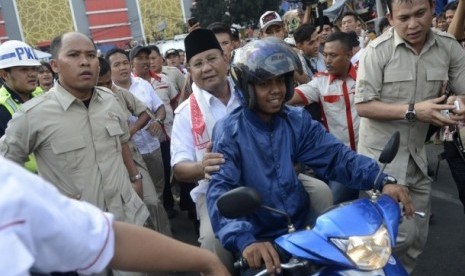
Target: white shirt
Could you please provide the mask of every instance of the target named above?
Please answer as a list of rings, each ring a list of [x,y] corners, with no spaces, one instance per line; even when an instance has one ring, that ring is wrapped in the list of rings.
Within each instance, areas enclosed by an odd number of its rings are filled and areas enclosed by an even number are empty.
[[[150,109],[154,114],[157,110],[163,103],[156,93],[151,84],[145,80],[139,77],[131,76],[131,85],[129,88],[129,90],[133,95],[146,104],[149,109]],[[160,147],[160,143],[157,137],[151,135],[147,129],[148,126],[152,123],[158,123],[152,121],[147,124],[147,126],[140,130],[133,135],[133,139],[137,147],[141,154],[147,154],[155,151]],[[130,125],[133,124],[137,121],[137,117],[131,116],[129,120]]]
[[[365,50],[364,48],[360,48],[358,52],[354,55],[353,55],[351,59],[351,63],[357,68],[358,68],[358,63],[362,55]]]
[[[197,161],[196,152],[194,145],[194,139],[192,131],[191,117],[189,100],[185,100],[175,111],[175,116],[171,140],[171,166],[173,167],[178,163],[185,161]],[[234,91],[234,85],[231,79],[228,78],[231,94],[231,96],[226,106],[216,97],[204,90],[201,90],[204,96],[215,122],[224,117],[240,106],[240,102]],[[201,186],[194,188],[195,192],[205,193],[207,187]],[[199,89],[195,83],[192,85],[194,89]]]
[[[328,131],[345,144],[355,150],[358,142],[359,117],[354,104],[354,99],[356,80],[356,73],[355,68],[351,66],[348,77],[344,81],[336,78],[328,73],[318,73],[309,83],[301,85],[295,88],[295,92],[301,97],[305,104],[312,102],[318,102],[322,105],[323,122]]]
[[[85,274],[98,273],[104,270],[114,255],[114,234],[112,226],[113,217],[110,213],[105,213],[88,203],[63,196],[55,187],[38,176],[30,173],[18,165],[0,156],[0,177],[2,181],[0,188],[0,252],[2,252],[0,260],[0,275],[29,275],[29,271],[48,273],[54,271],[75,271]]]

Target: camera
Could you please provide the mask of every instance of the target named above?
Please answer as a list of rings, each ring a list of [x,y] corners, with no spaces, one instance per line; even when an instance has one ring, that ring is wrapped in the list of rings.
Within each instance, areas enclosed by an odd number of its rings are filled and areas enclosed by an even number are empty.
[[[189,18],[187,22],[190,27],[191,27],[198,23],[198,20],[194,17],[190,17],[192,18]]]
[[[440,111],[443,116],[447,118],[450,118],[450,110],[442,110]],[[454,101],[454,106],[455,106],[453,110],[460,110],[460,102],[457,100]]]
[[[451,118],[450,117],[449,115],[450,111],[446,109],[447,110],[441,110],[440,112],[442,115],[443,116],[447,118]]]

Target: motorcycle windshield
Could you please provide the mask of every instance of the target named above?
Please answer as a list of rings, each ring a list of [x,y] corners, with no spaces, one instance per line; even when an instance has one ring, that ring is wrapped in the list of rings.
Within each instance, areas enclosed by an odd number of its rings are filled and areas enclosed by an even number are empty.
[[[275,241],[279,246],[295,256],[311,260],[317,263],[328,263],[328,260],[333,263],[348,267],[353,267],[354,265],[343,252],[338,249],[330,240],[332,238],[338,238],[342,239],[354,236],[366,236],[371,235],[377,231],[383,223],[384,219],[383,215],[393,211],[389,209],[392,205],[397,206],[392,200],[383,199],[381,205],[372,203],[368,198],[363,199],[343,204],[325,213],[318,218],[314,228],[311,230],[300,231],[280,237]],[[394,216],[390,216],[392,222]],[[388,230],[392,230],[392,226]]]

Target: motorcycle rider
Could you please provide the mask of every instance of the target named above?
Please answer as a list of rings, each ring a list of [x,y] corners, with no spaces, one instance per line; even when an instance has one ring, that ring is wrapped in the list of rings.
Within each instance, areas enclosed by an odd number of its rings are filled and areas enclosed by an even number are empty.
[[[213,132],[213,152],[223,153],[225,162],[216,173],[212,173],[207,195],[207,203],[213,230],[225,248],[244,257],[251,268],[259,268],[263,263],[269,273],[281,273],[280,261],[277,253],[269,241],[287,232],[287,223],[281,216],[261,209],[249,217],[232,220],[224,218],[219,212],[216,204],[219,197],[226,192],[240,186],[254,187],[262,197],[263,204],[279,210],[284,210],[290,217],[297,229],[301,229],[308,225],[308,196],[291,165],[297,161],[313,168],[317,176],[326,180],[335,180],[355,189],[366,190],[373,188],[376,176],[380,170],[375,160],[357,154],[326,131],[320,123],[313,120],[304,109],[283,105],[293,95],[293,74],[301,65],[295,52],[283,42],[275,38],[269,38],[251,42],[243,47],[234,57],[231,68],[231,75],[242,96],[242,106],[215,124]],[[406,188],[400,185],[392,185],[397,181],[383,173],[377,184],[382,185],[382,191],[403,203],[408,217],[414,213]]]

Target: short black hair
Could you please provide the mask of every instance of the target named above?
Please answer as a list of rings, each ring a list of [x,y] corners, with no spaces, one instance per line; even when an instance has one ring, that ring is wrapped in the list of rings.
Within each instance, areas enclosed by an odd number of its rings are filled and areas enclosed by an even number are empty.
[[[355,21],[360,21],[359,15],[355,12],[351,11],[347,11],[343,13],[341,17],[341,19],[347,16],[351,16],[354,17]]]
[[[161,53],[159,49],[156,45],[150,45],[146,46],[148,48],[152,51],[154,51],[160,55],[161,57]]]
[[[305,23],[305,24],[300,25],[295,31],[293,35],[296,43],[302,43],[307,40],[311,38],[312,34],[316,31],[316,27],[309,23]]]
[[[215,22],[209,25],[208,25],[207,29],[211,30],[214,34],[227,33],[230,37],[232,41],[233,38],[233,34],[232,34],[230,26],[228,24],[221,22]]]
[[[385,17],[384,17],[379,21],[378,26],[379,31],[380,35],[382,33],[384,28],[390,26],[389,20]]]
[[[109,62],[104,58],[103,57],[99,57],[99,77],[100,77],[106,74],[111,70]]]
[[[347,32],[349,33],[341,32],[337,32],[330,34],[327,38],[326,43],[335,41],[339,41],[342,45],[345,51],[352,51],[353,48],[359,46],[358,35],[354,32]]]
[[[388,7],[389,11],[389,13],[393,14],[392,13],[392,5],[394,1],[397,1],[401,3],[412,3],[412,0],[386,0],[386,3]],[[428,0],[428,1],[430,5],[431,8],[433,6],[433,2],[432,1],[434,0]]]
[[[106,52],[105,56],[105,60],[110,64],[110,62],[109,58],[113,55],[117,53],[120,53],[126,56],[128,59],[129,61],[128,53],[123,49],[115,47]]]
[[[68,34],[75,33],[73,32],[65,32],[67,33],[63,33],[53,38],[50,46],[50,50],[51,58],[53,59],[57,57],[62,44],[63,37]],[[89,37],[83,34],[85,36],[90,40],[93,45],[96,50],[97,48],[93,40]]]
[[[445,6],[443,11],[445,12],[449,10],[456,11],[458,6],[458,2],[456,0],[455,2],[451,2],[449,3]]]
[[[53,59],[57,57],[59,49],[61,48],[62,40],[64,33],[53,38],[50,46],[50,50],[51,58]]]

